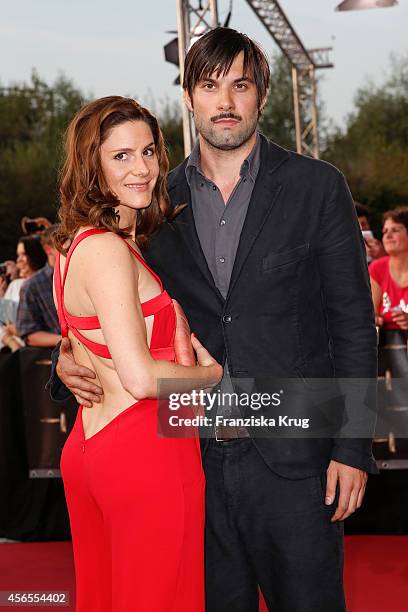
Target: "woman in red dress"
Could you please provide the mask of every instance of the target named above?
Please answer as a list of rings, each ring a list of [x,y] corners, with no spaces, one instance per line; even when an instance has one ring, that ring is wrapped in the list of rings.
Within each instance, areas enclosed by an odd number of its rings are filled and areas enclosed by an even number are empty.
[[[63,449],[61,467],[71,524],[75,562],[77,612],[204,612],[204,590],[203,579],[204,482],[198,438],[165,438],[157,436],[157,388],[159,380],[176,379],[178,393],[214,385],[222,377],[222,369],[195,337],[191,340],[199,364],[187,365],[176,363],[174,346],[176,319],[174,304],[157,277],[143,260],[139,247],[170,213],[165,185],[168,166],[163,139],[155,117],[132,99],[113,96],[94,101],[83,108],[70,124],[66,139],[66,156],[61,179],[60,229],[56,239],[60,255],[55,267],[54,286],[62,334],[70,339],[76,361],[93,370],[104,393],[101,402],[88,408],[80,406],[75,425]]]
[[[377,324],[388,329],[408,329],[408,206],[403,206],[390,211],[384,214],[383,235],[383,243],[387,256],[376,260],[370,264],[369,271],[371,279],[371,286]]]

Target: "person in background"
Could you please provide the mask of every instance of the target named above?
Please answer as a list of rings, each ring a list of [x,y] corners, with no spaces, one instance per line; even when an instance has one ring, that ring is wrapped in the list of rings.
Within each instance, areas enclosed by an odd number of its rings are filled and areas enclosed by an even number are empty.
[[[376,260],[370,265],[369,270],[371,281],[372,294],[376,317],[377,325],[390,329],[408,329],[408,206],[401,206],[387,212],[383,215],[383,245],[387,256]]]
[[[355,202],[355,206],[358,220],[365,244],[367,257],[367,262],[370,263],[374,260],[386,255],[385,251],[381,241],[377,240],[372,233],[369,218],[369,208],[361,203]]]
[[[4,293],[3,297],[18,302],[21,288],[25,281],[32,276],[46,264],[47,258],[38,236],[23,236],[17,241],[16,264],[12,261],[6,261],[7,273],[11,281]]]
[[[13,299],[10,297],[6,297],[6,293],[9,287],[14,280],[18,279],[18,269],[15,260],[7,260],[0,265],[0,298]]]
[[[18,305],[16,326],[18,334],[28,346],[45,347],[54,347],[61,339],[59,322],[53,299],[52,286],[53,271],[56,252],[53,246],[53,241],[52,237],[55,227],[51,226],[41,234],[40,239],[36,238],[43,250],[46,261],[45,265],[27,281],[21,289],[19,307]]]
[[[5,289],[5,283],[1,287],[4,291],[3,297],[14,302],[18,303],[20,298],[20,294],[23,284],[46,264],[47,257],[42,247],[39,236],[30,236],[22,236],[17,242],[16,263],[9,261],[5,262],[7,268],[7,272],[11,278],[10,284]],[[24,343],[19,336],[14,322],[10,321],[5,321],[1,323],[0,333],[1,345],[7,347],[13,351],[18,350]]]

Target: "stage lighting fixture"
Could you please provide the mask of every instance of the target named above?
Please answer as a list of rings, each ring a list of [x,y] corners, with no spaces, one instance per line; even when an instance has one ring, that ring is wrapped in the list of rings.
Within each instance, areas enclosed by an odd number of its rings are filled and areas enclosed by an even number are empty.
[[[397,0],[343,0],[336,8],[337,11],[358,10],[380,8],[385,8],[394,6],[399,4]]]

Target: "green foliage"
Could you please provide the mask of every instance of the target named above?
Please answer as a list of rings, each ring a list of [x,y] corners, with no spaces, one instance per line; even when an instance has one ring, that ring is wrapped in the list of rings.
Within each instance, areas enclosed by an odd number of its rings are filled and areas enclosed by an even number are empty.
[[[273,56],[271,63],[271,76],[268,101],[264,109],[260,124],[260,131],[266,136],[281,146],[293,150],[296,148],[296,140],[293,107],[293,98],[291,68],[290,61],[281,53]]]
[[[369,81],[358,91],[355,100],[355,111],[348,116],[345,130],[337,129],[328,139],[324,157],[336,165],[345,173],[355,199],[369,205],[376,214],[377,220],[382,212],[401,204],[408,204],[408,56],[404,58],[391,57],[391,65],[387,76],[382,84],[377,85]]]
[[[30,83],[0,89],[0,261],[14,256],[17,240],[21,233],[20,220],[22,216],[47,216],[52,222],[55,218],[57,205],[57,178],[61,149],[62,135],[68,123],[74,114],[85,101],[81,92],[68,80],[63,76],[58,77],[52,86],[47,85],[33,72]]]
[[[158,115],[158,121],[163,132],[168,150],[170,164],[170,168],[173,168],[179,164],[184,160],[184,147],[183,136],[182,119],[180,105],[176,102],[171,103],[167,98],[162,105]]]

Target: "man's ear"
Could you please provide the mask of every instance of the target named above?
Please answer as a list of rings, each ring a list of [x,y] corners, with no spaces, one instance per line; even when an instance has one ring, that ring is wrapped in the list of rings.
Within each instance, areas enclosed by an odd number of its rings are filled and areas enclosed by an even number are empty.
[[[268,100],[269,90],[268,90],[265,96],[261,102],[259,106],[259,113],[262,114],[262,112],[263,112]]]
[[[186,106],[190,112],[193,112],[193,108],[192,101],[189,95],[187,90],[184,90],[183,95],[183,100]]]

